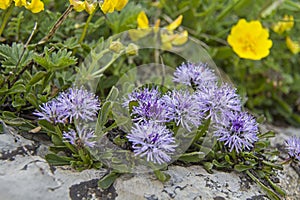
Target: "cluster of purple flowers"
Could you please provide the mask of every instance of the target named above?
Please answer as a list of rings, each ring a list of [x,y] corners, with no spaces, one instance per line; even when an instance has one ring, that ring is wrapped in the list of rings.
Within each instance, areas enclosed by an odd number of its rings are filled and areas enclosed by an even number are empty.
[[[132,144],[136,155],[147,156],[147,160],[159,164],[170,161],[169,155],[173,153],[176,146],[174,136],[166,127],[165,122],[174,122],[177,126],[181,126],[190,132],[193,128],[198,128],[204,121],[210,119],[213,129],[214,136],[227,147],[231,151],[235,150],[238,153],[244,150],[250,150],[258,139],[258,125],[255,119],[249,113],[243,112],[240,97],[231,85],[219,82],[213,70],[209,69],[207,65],[202,63],[196,64],[188,62],[183,64],[177,68],[174,74],[173,81],[190,87],[193,92],[188,89],[184,90],[172,90],[162,95],[157,88],[147,88],[136,90],[127,96],[122,106],[129,108],[132,104],[131,116],[135,124],[130,133],[127,137]]]
[[[300,138],[298,138],[295,136],[294,136],[290,138],[286,141],[286,148],[288,151],[288,153],[291,158],[296,158],[299,162],[300,160]]]
[[[57,98],[55,98],[48,102],[44,103],[40,106],[40,110],[33,113],[38,116],[41,121],[43,119],[55,124],[60,123],[66,124],[71,123],[75,120],[81,120],[86,121],[93,120],[96,116],[100,108],[100,103],[97,97],[93,93],[89,92],[85,89],[83,87],[79,88],[73,87],[75,88],[70,88],[66,91],[59,94]],[[63,138],[69,142],[74,145],[81,145],[92,147],[94,146],[94,142],[87,141],[94,136],[94,132],[84,128],[77,130],[77,134],[73,129],[68,132],[63,132]]]
[[[70,88],[66,91],[59,94],[58,97],[46,103],[44,103],[40,106],[40,110],[33,113],[39,117],[39,119],[44,119],[52,123],[64,123],[68,122],[72,123],[73,119],[78,119],[86,121],[91,120],[95,117],[97,113],[100,108],[100,103],[97,97],[93,93],[89,92],[85,89],[83,87],[79,88]]]

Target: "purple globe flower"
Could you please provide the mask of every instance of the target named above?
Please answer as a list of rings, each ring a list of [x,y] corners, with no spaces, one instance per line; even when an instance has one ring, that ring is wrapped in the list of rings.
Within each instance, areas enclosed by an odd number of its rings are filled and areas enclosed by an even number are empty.
[[[222,121],[223,121],[223,119],[228,117],[232,112],[241,111],[241,103],[240,96],[236,93],[236,89],[232,88],[229,84],[224,84],[219,87],[216,84],[209,87],[204,87],[200,90],[197,90],[196,92],[198,100],[200,106],[202,111],[207,113],[207,118],[211,118],[212,122],[214,122],[218,123]]]
[[[176,144],[175,143],[175,138],[173,137],[173,133],[169,130],[163,125],[158,123],[152,122],[145,123],[135,124],[134,125],[130,133],[126,136],[132,144],[133,149],[136,156],[138,155],[142,157],[146,156],[148,161],[155,163],[162,164],[171,161],[170,155],[175,151]]]
[[[166,107],[162,101],[161,102],[160,95],[161,95],[157,88],[151,88],[153,89],[145,88],[142,90],[137,90],[128,95],[128,97],[123,104],[123,106],[129,108],[129,103],[132,102],[136,102],[137,105],[136,105],[132,107],[131,116],[133,117],[133,121],[138,123],[142,122],[146,122],[150,120],[152,121],[159,122],[167,122],[169,118],[166,109]]]
[[[213,85],[217,82],[217,78],[213,70],[210,69],[207,64],[202,63],[196,64],[189,62],[185,63],[184,62],[181,66],[177,67],[176,71],[174,72],[174,76],[173,81],[176,82],[184,84],[190,86],[194,86],[198,87],[204,85],[209,85],[213,84]]]
[[[76,131],[72,129],[68,132],[63,132],[63,138],[67,141],[71,143],[72,145],[76,145],[80,147],[86,146],[89,147],[94,147],[95,143],[95,141],[88,141],[91,139],[95,137],[94,132],[94,131],[84,128],[80,129],[78,129],[76,134]]]
[[[236,112],[231,115],[230,114],[228,118],[224,118],[222,122],[221,123],[217,123],[213,125],[214,130],[215,130],[213,135],[217,137],[219,141],[224,142],[224,145],[228,147],[230,152],[234,149],[238,153],[242,151],[243,150],[250,150],[253,146],[253,145],[258,139],[257,135],[258,133],[258,125],[254,117],[246,112]]]
[[[128,97],[124,99],[124,103],[122,105],[127,108],[129,108],[129,103],[133,101],[140,102],[149,102],[156,101],[161,97],[161,93],[159,92],[157,88],[150,88],[152,89],[146,88],[142,88],[144,89],[138,89],[129,94],[128,93]]]
[[[286,141],[286,148],[288,151],[289,156],[293,158],[296,158],[299,162],[300,160],[300,138],[298,138],[295,136],[291,137]]]
[[[174,120],[177,126],[181,125],[189,131],[191,131],[192,126],[197,127],[201,124],[203,118],[203,114],[204,114],[200,109],[199,105],[198,104],[197,96],[190,94],[190,92],[186,90],[182,90],[176,91],[178,90],[172,90],[174,91],[170,92],[162,97],[162,100],[167,107],[168,117],[169,115],[170,120]]]
[[[70,88],[68,91],[60,93],[60,94],[57,99],[57,106],[59,107],[60,111],[60,116],[63,120],[67,119],[71,122],[75,119],[81,119],[86,121],[91,120],[92,120],[96,117],[97,113],[100,108],[100,104],[98,99],[95,95],[95,94],[89,92],[85,89],[82,87],[79,89],[75,87],[76,88]]]
[[[63,123],[63,122],[60,118],[61,114],[61,110],[59,109],[57,100],[55,99],[52,100],[48,102],[44,103],[41,105],[39,107],[41,111],[36,111],[32,113],[38,116],[40,120],[44,119],[48,121],[49,122],[56,124],[57,123]]]

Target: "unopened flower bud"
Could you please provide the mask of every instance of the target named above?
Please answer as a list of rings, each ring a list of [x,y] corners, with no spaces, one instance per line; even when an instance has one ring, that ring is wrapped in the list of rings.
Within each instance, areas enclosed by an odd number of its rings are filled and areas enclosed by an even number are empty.
[[[118,40],[116,41],[111,42],[110,46],[109,47],[110,50],[116,53],[120,53],[124,48],[124,45]]]
[[[131,43],[127,46],[126,50],[126,54],[130,56],[133,56],[138,55],[138,46],[132,43]]]

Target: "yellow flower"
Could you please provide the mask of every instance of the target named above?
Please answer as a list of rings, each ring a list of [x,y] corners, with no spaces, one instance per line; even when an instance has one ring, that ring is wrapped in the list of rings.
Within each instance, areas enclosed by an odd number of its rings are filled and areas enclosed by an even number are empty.
[[[72,4],[75,11],[80,12],[84,10],[85,10],[85,5],[84,1],[76,0],[69,0],[71,6]]]
[[[31,3],[29,3],[25,0],[14,0],[16,6],[20,7],[25,6],[25,8],[29,10],[33,13],[37,13],[43,11],[44,9],[44,3],[40,0],[32,0]],[[12,1],[13,0],[1,0],[0,5],[0,9],[6,9],[11,5]]]
[[[128,2],[128,0],[104,0],[103,4],[100,5],[101,9],[102,10],[104,14],[109,13],[115,12],[113,11],[115,10],[120,11],[125,7]]]
[[[38,0],[32,0],[31,3],[30,3],[26,5],[25,4],[25,8],[29,10],[33,13],[38,13],[44,10],[44,3],[42,1]]]
[[[84,10],[89,14],[91,14],[95,11],[96,7],[96,3],[89,3],[88,1],[74,0],[69,0],[70,4],[73,5],[74,10],[78,12],[80,12]]]
[[[85,3],[85,9],[88,14],[92,14],[95,10],[96,8],[96,4],[94,3],[88,3],[87,1],[83,2]]]
[[[26,0],[14,0],[15,2],[15,6],[21,7],[26,5],[27,1],[26,3]]]
[[[294,25],[294,17],[292,16],[284,15],[284,16],[283,20],[277,23],[272,27],[273,31],[279,34],[281,34],[286,31],[288,31],[292,29]]]
[[[269,50],[272,46],[272,40],[268,39],[269,35],[268,30],[262,27],[261,23],[258,21],[252,21],[248,22],[244,19],[240,19],[236,25],[232,27],[231,32],[227,39],[230,46],[232,46],[233,50],[239,57],[254,60],[259,60],[269,55],[270,51]]]
[[[176,34],[173,33],[174,30],[179,27],[182,21],[182,15],[181,15],[176,19],[172,22],[172,23],[165,27],[165,30],[162,30],[160,34],[161,38],[162,48],[166,50],[171,49],[173,45],[181,45],[187,42],[188,38],[188,32],[186,31]],[[134,30],[130,30],[129,33],[130,36],[133,41],[136,41],[144,37],[149,34],[152,30],[156,33],[158,31],[160,23],[160,19],[156,20],[155,24],[153,28],[153,29],[149,27],[149,21],[144,11],[141,11],[139,14],[137,19],[138,29]]]
[[[6,10],[10,5],[12,1],[13,0],[1,0],[0,3],[0,9]]]
[[[291,40],[292,39],[288,36],[287,38],[286,36],[286,44],[289,50],[294,54],[296,54],[300,52],[300,44]]]

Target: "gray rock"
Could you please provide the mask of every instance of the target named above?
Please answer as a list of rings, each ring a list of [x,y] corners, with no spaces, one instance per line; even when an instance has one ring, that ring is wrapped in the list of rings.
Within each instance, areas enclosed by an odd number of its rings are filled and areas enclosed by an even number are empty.
[[[261,189],[247,177],[241,174],[216,171],[212,174],[207,173],[201,166],[195,166],[185,167],[172,165],[164,172],[171,176],[170,180],[164,184],[158,181],[152,173],[138,174],[125,174],[119,177],[113,185],[108,190],[102,191],[97,186],[98,180],[106,174],[108,170],[86,170],[82,172],[75,171],[68,167],[58,167],[54,168],[50,167],[42,157],[47,151],[47,145],[42,145],[26,139],[19,135],[8,132],[0,135],[0,199],[18,200],[21,199],[41,199],[45,200],[60,199],[66,199],[79,200],[83,199],[120,200],[133,200],[137,199],[156,200],[179,200],[192,199],[196,200],[207,199],[217,200],[230,199],[235,199],[256,200],[267,199]],[[286,199],[293,200],[299,199],[300,193],[300,181],[296,166],[286,165],[283,171],[278,174],[279,184],[287,193]],[[299,134],[299,129],[279,129],[275,127],[270,127],[278,132],[277,139],[272,140],[272,144],[279,147],[288,136]]]

